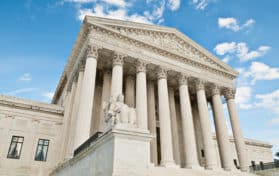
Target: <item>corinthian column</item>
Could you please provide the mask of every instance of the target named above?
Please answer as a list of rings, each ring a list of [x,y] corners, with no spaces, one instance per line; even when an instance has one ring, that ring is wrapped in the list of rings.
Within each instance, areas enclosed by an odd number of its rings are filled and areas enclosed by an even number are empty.
[[[122,94],[123,78],[123,56],[118,54],[117,54],[113,56],[112,64],[113,62],[112,75],[111,92],[111,97],[115,99],[116,100],[118,96]]]
[[[190,100],[188,87],[187,76],[185,75],[180,75],[179,78],[179,88],[180,102],[180,106],[182,122],[183,134],[184,140],[184,144],[185,164],[186,168],[196,168],[200,167],[197,155],[197,151],[196,144],[194,129],[193,119],[191,105]]]
[[[170,111],[171,119],[172,135],[173,143],[172,141],[173,146],[174,158],[177,165],[180,165],[181,162],[180,157],[179,142],[178,129],[176,113],[175,102],[175,93],[173,88],[169,87],[169,95]]]
[[[111,69],[105,69],[104,71],[103,78],[102,95],[101,107],[99,119],[98,131],[103,132],[104,130],[104,120],[105,122],[104,112],[105,104],[109,102],[111,86]]]
[[[155,164],[156,165],[158,165],[157,145],[156,130],[156,118],[155,101],[155,93],[154,82],[152,81],[148,81],[147,87],[148,109],[148,128],[150,132],[154,137],[151,141],[150,147],[151,155],[151,162]]]
[[[231,170],[233,166],[233,161],[230,149],[230,144],[228,134],[228,130],[226,125],[225,116],[223,109],[223,105],[222,104],[220,95],[220,91],[218,87],[214,85],[211,89],[212,98],[213,110],[214,118],[214,122],[216,130],[216,134],[218,145],[219,152],[222,166],[225,170]]]
[[[204,87],[204,82],[200,80],[196,80],[196,81],[197,101],[199,114],[200,116],[200,120],[203,137],[204,142],[204,146],[206,161],[206,169],[213,169],[217,167],[217,160],[214,146],[210,124],[209,117],[208,109],[205,92]]]
[[[80,64],[78,69],[76,93],[74,99],[74,101],[72,113],[72,119],[70,128],[71,128],[69,135],[69,141],[67,145],[68,147],[67,156],[65,157],[69,158],[73,157],[74,149],[79,146],[78,145],[76,139],[76,135],[77,123],[78,117],[77,119],[79,105],[81,92],[82,88],[83,79],[85,66],[82,64]]]
[[[243,171],[247,172],[249,164],[248,164],[246,148],[239,119],[237,109],[234,98],[235,98],[235,92],[231,89],[226,89],[225,92],[225,96],[230,117],[231,127],[232,125],[233,137],[234,135],[236,149],[241,171]]]
[[[81,93],[80,98],[78,113],[77,125],[76,134],[76,145],[78,146],[85,142],[90,136],[90,132],[93,106],[94,95],[95,83],[96,75],[96,71],[98,55],[98,48],[95,46],[89,45],[87,49],[86,61],[85,66],[84,78],[82,85],[82,89]]]
[[[138,126],[143,129],[147,130],[148,128],[147,108],[147,95],[146,76],[146,63],[143,62],[139,60],[137,60],[136,63],[137,74],[136,81],[136,115],[137,113]]]
[[[135,108],[135,79],[133,75],[127,75],[125,83],[125,104],[126,104],[130,107]]]
[[[175,165],[174,161],[172,143],[171,121],[170,118],[169,101],[168,96],[167,75],[166,71],[162,68],[158,68],[157,70],[158,86],[158,94],[159,114],[160,124],[161,154],[161,165],[165,167],[173,166]]]

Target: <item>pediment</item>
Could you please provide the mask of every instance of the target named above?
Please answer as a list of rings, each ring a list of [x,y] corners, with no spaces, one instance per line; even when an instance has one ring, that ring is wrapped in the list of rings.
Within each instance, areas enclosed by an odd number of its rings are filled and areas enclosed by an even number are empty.
[[[238,73],[229,66],[213,55],[208,51],[193,41],[185,35],[173,28],[159,26],[132,22],[102,18],[87,16],[86,21],[91,24],[96,25],[100,27],[104,27],[121,35],[141,42],[144,44],[153,46],[159,48],[186,58],[205,65],[218,70],[228,73],[232,75],[237,76]]]

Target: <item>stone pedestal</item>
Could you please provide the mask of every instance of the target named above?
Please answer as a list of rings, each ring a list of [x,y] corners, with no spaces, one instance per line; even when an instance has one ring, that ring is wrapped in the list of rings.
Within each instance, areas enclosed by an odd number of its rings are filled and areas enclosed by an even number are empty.
[[[100,137],[96,140],[91,143],[89,147],[85,149],[80,153],[70,160],[57,167],[50,175],[55,176],[114,176],[143,175],[143,173],[147,173],[149,168],[153,167],[150,163],[150,148],[149,144],[152,137],[150,134],[137,128],[131,129],[120,128],[116,126],[110,130],[106,132]]]

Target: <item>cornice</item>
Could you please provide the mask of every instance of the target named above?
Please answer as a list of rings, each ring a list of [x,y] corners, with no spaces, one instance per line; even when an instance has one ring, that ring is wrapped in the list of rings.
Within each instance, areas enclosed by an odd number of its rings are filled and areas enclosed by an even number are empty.
[[[76,40],[73,47],[67,63],[62,74],[54,95],[52,103],[56,104],[57,100],[65,86],[65,82],[70,75],[72,69],[73,69],[75,62],[81,51],[83,45],[85,41],[89,39],[88,35],[92,28],[104,30],[106,33],[114,38],[122,40],[125,42],[131,43],[138,47],[150,50],[153,52],[166,57],[170,57],[176,60],[181,61],[194,67],[202,69],[207,70],[218,75],[221,75],[225,77],[230,79],[234,79],[239,73],[237,72],[217,58],[208,51],[174,28],[153,25],[149,24],[145,24],[112,19],[101,18],[97,17],[86,16]],[[117,25],[121,27],[129,28],[135,30],[139,30],[151,32],[155,32],[173,35],[181,42],[185,42],[191,45],[194,49],[194,50],[199,52],[199,54],[202,54],[211,59],[226,70],[222,70],[209,65],[198,60],[191,59],[180,54],[151,44],[122,34],[118,31],[108,27],[105,25],[110,25],[112,26]]]
[[[39,102],[35,102],[30,100],[22,99],[10,96],[2,95],[0,95],[0,106],[6,106],[23,109],[35,111],[50,113],[59,115],[63,115],[64,113],[64,108],[60,106],[52,104],[43,103]]]
[[[197,67],[201,69],[208,70],[218,75],[222,75],[230,79],[234,79],[237,75],[237,73],[231,73],[227,71],[212,67],[198,60],[194,60],[190,58],[185,57],[178,53],[175,53],[166,49],[164,49],[158,46],[155,46],[149,43],[146,43],[140,40],[121,34],[117,31],[111,29],[105,26],[98,24],[91,24],[96,33],[97,32],[99,31],[103,32],[112,37],[134,45],[135,46],[140,47],[144,49],[148,49],[155,53],[166,57],[170,57],[181,62],[181,61],[185,63],[189,64],[195,67]]]
[[[238,72],[215,56],[210,52],[201,46],[184,34],[175,28],[163,26],[160,26],[149,24],[140,23],[128,21],[118,20],[114,19],[104,18],[92,16],[85,16],[85,21],[89,24],[93,25],[96,24],[104,26],[109,26],[114,29],[119,28],[125,28],[129,30],[132,30],[140,32],[155,33],[159,33],[163,35],[168,34],[173,34],[176,38],[179,44],[180,43],[184,43],[192,45],[190,46],[192,47],[203,55],[211,59],[221,66],[226,69],[230,72],[235,75],[238,75]]]

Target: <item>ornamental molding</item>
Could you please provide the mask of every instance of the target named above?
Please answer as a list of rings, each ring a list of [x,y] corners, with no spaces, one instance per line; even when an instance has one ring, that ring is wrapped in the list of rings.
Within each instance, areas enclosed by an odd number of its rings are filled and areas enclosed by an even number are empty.
[[[93,45],[88,45],[87,48],[86,53],[86,57],[89,58],[93,58],[98,59],[98,52],[99,48],[97,46]]]
[[[166,68],[164,68],[160,66],[159,65],[156,69],[156,75],[158,80],[163,79],[167,79],[167,72]]]
[[[235,95],[236,91],[235,89],[227,88],[225,88],[223,92],[224,92],[224,95],[226,100],[235,99]]]
[[[101,33],[104,37],[109,36],[119,40],[125,41],[138,47],[143,47],[151,50],[156,53],[177,59],[186,63],[191,64],[191,63],[197,67],[203,67],[206,69],[212,69],[216,72],[222,73],[228,77],[232,79],[236,77],[238,73],[229,66],[214,56],[208,51],[204,49],[186,36],[175,29],[174,28],[170,28],[152,25],[141,24],[130,22],[106,19],[94,17],[87,17],[86,20],[87,24],[91,26],[91,33],[95,36],[97,32]]]
[[[52,102],[55,103],[60,92],[60,89],[63,89],[63,82],[69,77],[77,59],[83,52],[84,45],[90,41],[92,37],[104,42],[109,42],[106,40],[111,39],[124,43],[128,46],[140,48],[147,50],[159,55],[167,57],[194,67],[217,75],[232,80],[239,74],[229,66],[216,57],[180,32],[173,28],[164,27],[152,25],[108,19],[96,17],[86,16],[71,53],[70,57],[62,75]]]
[[[116,53],[113,55],[112,62],[113,66],[116,65],[121,65],[122,66],[124,62],[124,58],[125,56],[121,54]]]
[[[183,74],[178,74],[177,78],[178,78],[179,85],[188,85],[188,79],[191,77],[189,75]]]
[[[137,73],[142,72],[146,72],[146,67],[147,63],[141,60],[137,59],[135,63],[136,67],[136,69]]]

